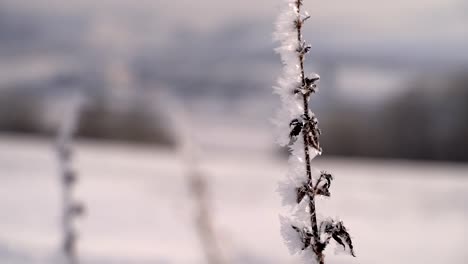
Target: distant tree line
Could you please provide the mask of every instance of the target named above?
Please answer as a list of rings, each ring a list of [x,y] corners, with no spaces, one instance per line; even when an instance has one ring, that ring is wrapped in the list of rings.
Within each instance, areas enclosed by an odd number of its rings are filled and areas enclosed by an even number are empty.
[[[465,150],[468,146],[468,71],[453,74],[434,76],[428,76],[413,81],[405,93],[377,107],[365,108],[346,103],[332,104],[323,112],[317,111],[323,117],[320,121],[320,126],[324,133],[320,140],[328,155],[354,156],[409,159],[459,161],[468,161],[468,154]],[[92,94],[92,100],[83,108],[82,119],[77,135],[80,137],[129,141],[134,142],[148,142],[174,147],[174,140],[167,119],[154,107],[159,104],[154,101],[155,97],[149,96],[142,90],[129,97],[125,104],[119,104],[104,93]],[[0,131],[44,135],[50,135],[54,130],[44,112],[51,110],[52,103],[62,100],[56,95],[44,94],[22,89],[6,89],[0,91]]]
[[[175,143],[168,120],[165,120],[164,115],[158,112],[153,105],[154,101],[150,98],[146,98],[144,94],[131,96],[125,103],[118,103],[108,96],[96,95],[83,106],[80,123],[77,129],[77,136],[85,138],[152,143],[173,148]],[[63,103],[67,101],[58,95],[52,98],[27,92],[3,91],[0,95],[0,131],[48,136],[53,135],[57,125],[56,120],[50,120],[55,111],[60,111],[60,107],[54,105],[54,101]]]
[[[379,109],[372,111],[368,109],[362,110],[352,106],[337,106],[329,117],[321,125],[326,132],[322,138],[322,143],[330,154],[349,156],[360,156],[408,159],[457,161],[468,161],[468,152],[465,151],[468,146],[468,75],[465,71],[460,73],[441,76],[430,76],[413,81],[406,93],[389,101]]]

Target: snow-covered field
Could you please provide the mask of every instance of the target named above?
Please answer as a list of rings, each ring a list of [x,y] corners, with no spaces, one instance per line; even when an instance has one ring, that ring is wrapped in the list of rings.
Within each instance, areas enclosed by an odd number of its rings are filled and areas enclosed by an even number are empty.
[[[331,198],[319,202],[318,209],[321,215],[338,216],[344,220],[353,236],[357,258],[334,254],[333,246],[327,252],[327,263],[396,264],[417,264],[440,263],[461,264],[468,263],[468,166],[439,163],[423,163],[325,158],[314,162],[314,166],[335,173]],[[77,143],[76,167],[81,176],[76,195],[87,204],[87,215],[79,223],[80,236],[79,251],[83,263],[204,263],[193,223],[193,202],[188,194],[183,165],[176,153],[152,147],[87,141]],[[287,162],[267,151],[228,152],[218,149],[204,153],[202,166],[210,180],[216,228],[224,254],[234,263],[298,263],[294,257],[289,256],[279,234],[278,214],[282,211],[279,196],[275,191],[277,182],[284,174]],[[59,200],[60,188],[52,143],[44,139],[32,139],[2,135],[0,139],[0,263],[14,264],[23,263],[52,263],[58,252],[59,234]]]

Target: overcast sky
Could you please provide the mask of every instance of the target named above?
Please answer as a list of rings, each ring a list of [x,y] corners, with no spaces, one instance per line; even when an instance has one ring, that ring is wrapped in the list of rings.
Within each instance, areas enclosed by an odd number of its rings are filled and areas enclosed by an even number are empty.
[[[13,12],[16,23],[26,21],[34,25],[36,18],[47,31],[47,45],[53,44],[55,35],[87,45],[101,55],[105,52],[110,52],[112,57],[121,50],[146,51],[145,55],[150,54],[162,59],[163,66],[155,70],[163,77],[169,76],[171,72],[177,72],[178,76],[188,76],[189,81],[211,79],[210,73],[216,72],[224,80],[251,80],[269,84],[274,80],[262,80],[267,76],[272,78],[281,66],[273,56],[272,30],[274,21],[283,4],[283,0],[82,0],[0,0],[0,12],[7,10]],[[401,69],[392,76],[387,69],[369,75],[369,68],[375,68],[375,62],[380,63],[386,67],[395,56],[400,66],[407,63],[418,70],[426,65],[442,65],[437,69],[458,68],[460,63],[468,66],[468,0],[352,0],[304,0],[307,9],[312,17],[306,28],[305,38],[313,44],[312,56],[318,60],[317,56],[339,57],[340,63],[345,63],[349,56],[352,64],[358,60],[365,61],[367,69],[362,70],[353,66],[353,70],[340,73],[352,89],[359,86],[362,90],[368,87],[366,94],[382,94],[386,82],[389,90],[394,92],[395,82],[405,78],[406,69]],[[27,66],[40,73],[46,68],[43,64],[27,62]],[[12,67],[10,62],[4,68],[18,68],[18,76],[23,76],[25,67]],[[73,28],[75,20],[84,25],[79,31]],[[270,61],[262,61],[262,54],[270,55]],[[47,17],[60,17],[65,19],[47,20]],[[33,40],[29,46],[38,45]],[[15,76],[9,70],[7,76]]]
[[[399,34],[410,37],[418,29],[417,35],[457,35],[468,32],[466,26],[468,22],[468,2],[463,0],[394,0],[390,1],[376,0],[355,0],[351,1],[335,0],[320,1],[316,0],[309,0],[305,3],[315,22],[327,27],[335,27],[348,29],[353,32],[364,32],[382,35],[386,33]],[[134,12],[154,14],[158,19],[167,22],[168,27],[183,24],[202,30],[221,26],[226,23],[246,19],[269,20],[276,16],[283,0],[180,0],[176,1],[168,0],[73,0],[68,1],[56,0],[1,0],[14,5],[35,10],[56,13],[97,12],[103,14],[109,14],[130,13]]]
[[[306,0],[306,8],[313,17],[308,29],[316,37],[312,41],[322,45],[339,49],[346,48],[350,50],[375,50],[384,49],[411,50],[425,54],[437,53],[468,61],[468,1],[460,0],[355,0],[351,1],[335,0]],[[68,16],[78,15],[87,16],[102,23],[114,24],[124,24],[128,21],[142,20],[145,28],[138,29],[150,36],[161,40],[180,28],[201,33],[223,30],[226,26],[247,23],[270,25],[278,13],[283,0],[114,0],[68,0],[1,0],[0,4],[5,4],[34,13]],[[268,32],[260,32],[264,35]]]
[[[361,57],[367,55],[393,57],[424,59],[433,57],[434,62],[445,60],[458,63],[468,64],[468,0],[355,0],[351,1],[335,0],[305,0],[306,8],[312,16],[305,33],[307,39],[315,46],[315,50],[321,53],[341,53]],[[31,14],[39,14],[44,16],[83,17],[90,25],[86,36],[93,45],[116,48],[138,42],[154,47],[162,43],[165,48],[180,37],[180,32],[190,32],[192,37],[200,34],[199,38],[204,38],[210,34],[222,32],[237,26],[246,32],[251,31],[242,45],[257,50],[264,47],[271,48],[271,35],[274,20],[282,5],[283,0],[114,0],[0,0],[0,6],[5,5],[15,10],[22,10]]]

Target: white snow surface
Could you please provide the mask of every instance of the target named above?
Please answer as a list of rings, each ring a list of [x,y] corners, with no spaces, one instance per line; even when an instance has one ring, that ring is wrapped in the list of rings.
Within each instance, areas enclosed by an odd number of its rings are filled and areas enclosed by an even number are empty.
[[[335,177],[331,187],[332,199],[318,199],[317,209],[320,215],[341,218],[353,237],[357,258],[346,255],[335,255],[335,245],[331,245],[326,252],[327,264],[395,264],[417,264],[440,263],[463,264],[468,262],[466,247],[468,234],[468,166],[445,163],[435,163],[327,158],[313,160],[314,167],[330,171]],[[83,264],[132,263],[204,263],[194,228],[192,207],[179,158],[176,153],[149,146],[137,146],[122,144],[79,141],[76,145],[76,167],[81,175],[76,194],[87,204],[87,214],[79,223],[80,238],[78,242],[79,253]],[[300,255],[290,256],[280,233],[279,213],[289,215],[281,205],[280,198],[276,191],[278,181],[286,176],[287,161],[271,154],[271,149],[241,153],[218,148],[205,152],[202,167],[209,175],[213,198],[216,229],[226,255],[235,263],[271,263],[278,264],[299,263]],[[60,234],[60,188],[58,172],[52,140],[27,138],[2,135],[0,139],[0,263],[14,264],[37,263],[54,263],[58,250]]]

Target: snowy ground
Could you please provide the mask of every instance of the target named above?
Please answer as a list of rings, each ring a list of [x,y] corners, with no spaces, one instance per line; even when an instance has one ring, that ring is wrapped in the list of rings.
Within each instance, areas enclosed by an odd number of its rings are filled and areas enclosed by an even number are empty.
[[[454,264],[468,263],[468,226],[468,166],[464,165],[339,159],[328,158],[313,162],[315,166],[335,173],[331,198],[320,202],[317,208],[322,215],[338,216],[344,220],[353,236],[357,255],[355,259],[340,255],[335,256],[332,247],[327,253],[328,263],[395,264],[449,263]],[[176,154],[151,147],[88,142],[78,143],[76,166],[82,178],[78,186],[77,197],[82,198],[88,207],[87,216],[80,221],[79,251],[84,263],[204,263],[193,227],[193,205],[188,193],[181,164]],[[282,211],[278,195],[275,191],[277,182],[284,174],[286,162],[266,151],[226,152],[218,150],[205,153],[203,167],[211,180],[216,226],[224,252],[234,263],[297,263],[296,259],[290,256],[279,235],[278,213]],[[0,137],[0,263],[14,264],[25,263],[52,263],[57,253],[59,237],[59,188],[56,162],[51,143],[43,139],[27,139],[5,135]]]

